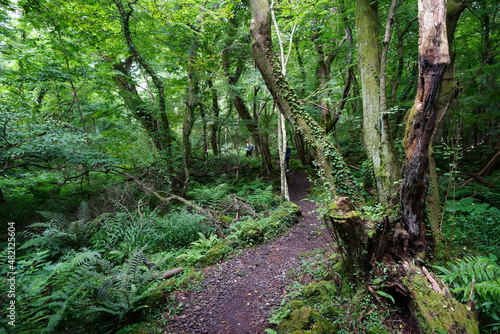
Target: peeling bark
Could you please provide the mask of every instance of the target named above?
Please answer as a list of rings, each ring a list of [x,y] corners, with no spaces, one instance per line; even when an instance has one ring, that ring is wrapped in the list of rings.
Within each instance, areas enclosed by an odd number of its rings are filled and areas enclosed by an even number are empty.
[[[410,236],[411,250],[414,256],[425,258],[426,252],[434,246],[435,242],[428,230],[425,211],[426,207],[426,197],[430,182],[430,166],[429,151],[438,117],[441,86],[444,75],[450,63],[449,48],[446,32],[446,1],[419,0],[419,74],[416,98],[407,123],[405,143],[405,169],[402,183],[400,189],[400,195],[402,218],[406,229]]]

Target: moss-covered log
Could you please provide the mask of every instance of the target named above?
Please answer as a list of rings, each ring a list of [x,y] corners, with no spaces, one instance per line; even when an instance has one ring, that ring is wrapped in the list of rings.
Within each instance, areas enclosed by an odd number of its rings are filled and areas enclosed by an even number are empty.
[[[410,262],[403,262],[404,274],[400,279],[403,286],[408,293],[409,308],[413,315],[418,321],[419,331],[422,333],[430,333],[467,334],[479,333],[478,324],[477,320],[468,306],[460,303],[450,295],[446,286],[438,277],[429,273],[425,267],[420,267]]]

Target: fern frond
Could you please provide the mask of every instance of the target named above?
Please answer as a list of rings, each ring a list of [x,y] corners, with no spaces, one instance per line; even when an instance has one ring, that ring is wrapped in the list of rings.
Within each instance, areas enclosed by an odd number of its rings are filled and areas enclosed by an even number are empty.
[[[77,216],[78,220],[87,222],[91,221],[91,215],[89,206],[87,202],[86,201],[82,201],[80,204],[77,214]]]
[[[101,255],[98,251],[84,250],[84,251],[77,253],[75,257],[74,256],[68,264],[72,267],[70,268],[78,267],[93,265],[97,264],[101,259]]]
[[[433,267],[441,272],[441,277],[445,282],[451,286],[454,293],[460,295],[461,301],[466,301],[474,288],[479,293],[481,297],[498,297],[500,289],[496,290],[499,286],[498,282],[500,279],[500,266],[490,258],[482,256],[467,256],[463,259],[459,259],[448,263],[448,269],[440,266]]]
[[[493,300],[500,301],[500,277],[495,280],[493,280],[477,283],[475,286],[477,293],[482,296],[485,300]]]
[[[63,214],[54,212],[42,211],[37,212],[45,219],[59,228],[64,230],[71,221],[66,217]],[[34,225],[36,225],[36,223],[31,225],[29,226],[31,227]]]

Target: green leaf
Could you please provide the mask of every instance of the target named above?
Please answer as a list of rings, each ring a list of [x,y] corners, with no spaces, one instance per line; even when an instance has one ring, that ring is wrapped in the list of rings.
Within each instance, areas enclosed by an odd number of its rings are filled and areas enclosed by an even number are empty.
[[[380,290],[376,290],[375,292],[380,295],[389,299],[393,302],[391,303],[395,303],[395,301],[393,297],[389,294],[385,292]]]

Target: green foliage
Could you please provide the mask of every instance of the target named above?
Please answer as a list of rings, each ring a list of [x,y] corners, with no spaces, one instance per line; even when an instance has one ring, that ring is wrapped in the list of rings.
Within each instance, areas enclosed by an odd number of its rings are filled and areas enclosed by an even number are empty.
[[[474,252],[485,254],[491,253],[500,258],[500,250],[498,246],[500,243],[500,227],[498,223],[500,220],[500,212],[498,208],[489,205],[485,203],[479,203],[470,198],[464,198],[460,200],[448,200],[444,217],[443,228],[444,239],[448,241],[457,248]]]
[[[194,199],[196,203],[203,207],[212,209],[221,212],[229,213],[237,212],[240,214],[250,214],[249,210],[243,206],[235,203],[236,199],[243,198],[250,206],[253,210],[262,211],[272,208],[278,203],[279,197],[274,194],[272,186],[260,179],[247,182],[241,182],[231,186],[225,183],[221,183],[216,185],[209,184],[205,185],[198,185],[197,188],[190,190],[188,195]]]
[[[154,253],[166,250],[172,250],[187,246],[199,238],[199,233],[208,234],[214,229],[203,224],[204,217],[189,212],[185,210],[181,210],[160,216],[155,213],[130,215],[123,213],[116,213],[112,215],[108,215],[103,221],[99,229],[92,237],[92,244],[98,249],[102,249],[106,257],[122,260],[130,255],[135,248],[143,248],[149,253]]]
[[[300,208],[296,204],[289,202],[285,202],[270,213],[268,217],[264,217],[258,220],[239,221],[230,226],[231,231],[228,239],[241,246],[253,246],[262,243],[262,242],[274,239],[285,232],[288,228],[297,223],[301,212]]]
[[[196,241],[191,243],[191,247],[184,253],[180,254],[176,259],[183,263],[190,265],[203,264],[212,264],[220,260],[230,252],[232,249],[219,239],[215,234],[211,234],[208,238],[200,232],[199,234],[199,239]]]
[[[386,333],[397,333],[398,331],[385,323],[385,319],[388,315],[388,311],[378,307],[369,293],[362,290],[351,295],[351,292],[341,291],[335,282],[331,281],[312,282],[305,286],[298,286],[296,292],[290,292],[287,299],[282,302],[282,306],[274,311],[269,321],[277,326],[277,333],[291,333],[295,331],[303,331],[303,333],[355,333],[353,332],[379,334]]]
[[[67,250],[74,249],[79,249],[83,247],[88,246],[90,237],[97,227],[99,223],[99,219],[91,220],[87,202],[82,202],[77,214],[78,220],[73,221],[61,214],[49,212],[39,212],[47,221],[42,223],[34,223],[29,226],[31,230],[25,232],[31,238],[22,245],[21,249],[27,248],[34,246],[51,249],[52,257]],[[33,231],[41,231],[40,233],[32,232]]]
[[[210,208],[216,210],[219,208],[224,208],[226,202],[230,202],[229,193],[229,186],[223,183],[213,187],[211,186],[202,187],[194,189],[189,192],[189,196],[194,198],[197,203],[202,206]]]
[[[481,313],[481,315],[486,321],[482,322],[484,328],[490,328],[494,331],[500,330],[500,267],[497,262],[498,258],[491,254],[490,257],[478,256],[467,256],[462,259],[458,259],[452,262],[448,262],[445,266],[433,266],[441,272],[440,276],[450,287],[453,294],[462,302],[466,302],[472,300]]]
[[[272,208],[276,206],[279,202],[279,197],[274,194],[273,190],[273,186],[266,183],[261,178],[256,180],[242,184],[237,191],[237,196],[242,197],[248,200],[252,206],[254,208],[259,211],[267,210]]]
[[[49,251],[35,251],[19,259],[17,263],[16,290],[16,333],[48,333],[61,332],[84,333],[104,333],[115,327],[129,315],[145,307],[151,302],[149,298],[155,292],[159,282],[152,279],[154,267],[150,269],[145,266],[145,255],[139,248],[120,266],[103,259],[99,252],[83,248],[81,251],[69,253],[55,262],[50,261]],[[2,288],[6,288],[5,284],[2,280]],[[2,269],[2,275],[7,274]]]

